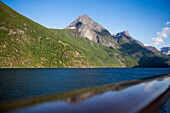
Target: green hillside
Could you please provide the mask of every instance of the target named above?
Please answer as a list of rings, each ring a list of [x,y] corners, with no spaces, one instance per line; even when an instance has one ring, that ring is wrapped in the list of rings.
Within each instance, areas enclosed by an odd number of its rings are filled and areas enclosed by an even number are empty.
[[[31,68],[38,67],[77,67],[125,67],[142,66],[140,67],[147,66],[151,67],[158,66],[168,66],[169,62],[169,57],[165,55],[159,55],[155,54],[139,45],[127,42],[122,42],[121,44],[115,43],[122,48],[116,49],[111,47],[107,47],[99,43],[98,44],[89,40],[85,38],[80,37],[78,33],[74,30],[64,29],[65,30],[55,29],[49,29],[23,16],[7,6],[4,3],[0,2],[0,67],[33,67]],[[152,62],[148,65],[144,63],[149,61]],[[139,53],[138,55],[134,55],[135,51]],[[101,37],[102,39],[107,37]]]
[[[65,67],[75,65],[77,66],[77,62],[81,64],[81,66],[86,66],[88,65],[86,61],[85,61],[80,57],[74,57],[74,53],[76,52],[75,48],[72,47],[64,43],[65,42],[61,43],[58,41],[60,40],[60,36],[56,34],[53,34],[51,31],[44,27],[21,15],[5,5],[1,1],[0,6],[0,45],[1,49],[0,56],[0,67]]]

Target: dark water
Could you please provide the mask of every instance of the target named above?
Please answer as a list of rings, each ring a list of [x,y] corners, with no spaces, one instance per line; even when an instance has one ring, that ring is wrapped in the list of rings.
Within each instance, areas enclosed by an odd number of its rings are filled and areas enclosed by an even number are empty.
[[[164,74],[170,73],[170,69],[168,68],[90,68],[86,69],[0,69],[0,102],[10,100],[15,100],[19,99],[32,97],[36,96],[43,95],[58,93],[84,88],[100,85],[130,80],[149,77]],[[168,109],[170,109],[170,107],[168,103],[170,103],[170,98],[169,100],[164,106],[160,112],[163,113],[167,113]]]
[[[42,95],[58,93],[89,87],[106,84],[135,79],[143,78],[164,74],[170,73],[170,69],[168,68],[94,68],[90,68],[86,69],[0,69],[0,101],[13,100],[30,97]]]
[[[13,100],[15,100],[25,98],[42,95],[58,93],[89,87],[106,84],[135,79],[143,78],[164,74],[170,73],[170,69],[168,68],[90,68],[86,69],[0,69],[0,101]]]

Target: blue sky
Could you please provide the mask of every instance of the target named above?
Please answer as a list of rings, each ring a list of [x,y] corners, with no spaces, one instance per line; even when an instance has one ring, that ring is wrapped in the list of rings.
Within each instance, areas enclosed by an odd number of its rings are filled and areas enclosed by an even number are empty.
[[[50,28],[54,28],[59,29],[63,28],[67,26],[79,16],[85,14],[87,15],[97,22],[110,31],[111,34],[125,30],[128,30],[131,35],[136,39],[147,45],[152,45],[158,48],[158,49],[163,46],[170,45],[170,0],[0,0],[15,10],[23,15],[44,26]]]

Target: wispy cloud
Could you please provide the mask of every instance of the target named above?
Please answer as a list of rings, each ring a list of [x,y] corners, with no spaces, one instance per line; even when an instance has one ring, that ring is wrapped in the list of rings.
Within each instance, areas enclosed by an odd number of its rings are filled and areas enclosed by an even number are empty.
[[[156,37],[158,38],[153,38],[151,39],[153,44],[157,45],[163,43],[164,42],[161,37]]]
[[[161,32],[157,32],[158,37],[167,38],[170,33],[170,27],[166,27],[161,29],[163,30]]]
[[[167,21],[166,23],[167,25],[170,24],[170,21]]]
[[[168,36],[166,32],[167,31],[163,31],[155,33],[159,36],[157,37],[167,38]]]
[[[170,27],[164,27],[166,28],[162,28],[162,31],[155,33],[159,36],[155,38],[153,38],[151,39],[152,43],[156,45],[163,43],[164,43],[163,38],[167,38],[169,36],[170,32]],[[165,23],[168,24],[166,25],[170,24],[170,21],[169,21]]]
[[[166,27],[161,30],[167,31],[170,31],[170,27]]]
[[[166,45],[162,45],[162,47],[170,47],[170,44],[164,44]]]

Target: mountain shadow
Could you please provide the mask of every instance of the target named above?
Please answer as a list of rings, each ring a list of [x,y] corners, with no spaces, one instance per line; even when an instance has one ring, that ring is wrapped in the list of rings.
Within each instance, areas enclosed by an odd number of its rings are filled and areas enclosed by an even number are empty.
[[[141,57],[138,63],[140,65],[137,67],[170,67],[170,65],[166,64],[168,63],[165,62],[169,60],[166,58],[158,57],[156,56],[152,57],[148,57],[144,56],[146,57]]]
[[[101,32],[94,30],[96,33],[102,36],[111,36],[111,35],[108,30],[104,29],[102,29]]]
[[[125,44],[121,44],[121,48],[118,50],[128,53],[129,55],[142,56],[143,56],[147,54],[154,54],[152,51],[148,50],[145,48],[144,48],[141,46],[137,44],[133,43],[123,43]]]

